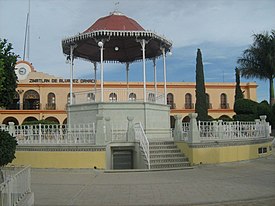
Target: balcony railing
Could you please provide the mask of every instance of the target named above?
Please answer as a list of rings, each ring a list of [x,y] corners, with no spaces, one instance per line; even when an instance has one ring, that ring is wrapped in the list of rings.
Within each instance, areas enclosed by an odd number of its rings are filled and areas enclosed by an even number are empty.
[[[146,100],[144,100],[143,93],[143,89],[139,88],[119,89],[115,88],[117,89],[104,89],[103,102],[151,102],[159,104],[164,104],[164,94],[162,93],[158,93],[156,95],[154,91],[146,91]],[[101,100],[101,91],[99,90],[92,90],[88,91],[74,92],[73,104],[82,104],[94,102],[100,102]]]
[[[45,109],[48,110],[55,110],[56,108],[56,104],[54,103],[50,103],[46,104],[46,105]]]
[[[185,103],[185,109],[194,109],[194,103]]]

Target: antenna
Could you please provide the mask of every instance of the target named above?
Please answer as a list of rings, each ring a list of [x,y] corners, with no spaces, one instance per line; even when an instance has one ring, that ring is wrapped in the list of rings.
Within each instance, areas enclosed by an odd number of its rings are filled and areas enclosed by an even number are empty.
[[[26,57],[26,55],[28,60],[29,60],[30,48],[30,0],[29,0],[28,9],[28,11],[26,21],[25,31],[24,42],[24,48],[23,59],[24,61]]]

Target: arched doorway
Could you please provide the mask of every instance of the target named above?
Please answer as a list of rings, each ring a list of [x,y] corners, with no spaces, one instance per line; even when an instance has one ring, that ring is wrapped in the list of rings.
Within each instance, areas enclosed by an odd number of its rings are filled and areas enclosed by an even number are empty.
[[[29,117],[25,118],[22,124],[25,124],[29,122],[38,121],[38,119],[34,117]]]
[[[182,120],[182,122],[190,122],[190,117],[189,116],[185,116]]]
[[[170,116],[170,128],[175,128],[175,117],[174,116]]]
[[[63,122],[63,124],[67,124],[67,118],[65,118]]]
[[[19,123],[17,119],[13,117],[7,117],[3,120],[2,124],[8,125],[9,122],[14,122],[15,125],[19,125]]]
[[[44,120],[51,122],[53,122],[59,124],[60,123],[58,119],[54,117],[48,117]]]
[[[34,90],[29,90],[24,93],[23,102],[23,109],[26,110],[36,110],[40,109],[40,98],[39,93]]]
[[[168,93],[167,96],[167,105],[171,105],[170,106],[171,109],[175,109],[174,98],[174,97],[172,93]]]
[[[50,110],[55,110],[56,108],[56,102],[55,104],[56,101],[55,94],[51,92],[51,93],[48,94],[47,103],[47,109]]]

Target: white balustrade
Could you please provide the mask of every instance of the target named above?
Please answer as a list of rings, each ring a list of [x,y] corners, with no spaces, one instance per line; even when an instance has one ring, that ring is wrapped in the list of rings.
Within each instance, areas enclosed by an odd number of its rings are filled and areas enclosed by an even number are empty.
[[[127,89],[123,88],[119,89],[120,88],[115,88],[113,89],[104,89],[104,102],[144,102],[143,92],[143,88],[131,88]],[[92,89],[89,91],[85,91],[75,92],[73,96],[73,104],[82,104],[94,102],[100,102],[101,95],[101,91],[97,89],[98,90],[94,90]],[[163,93],[159,93],[155,94],[155,91],[147,91],[146,94],[146,102],[153,102],[159,104],[164,104],[164,99],[165,101],[164,95]]]
[[[198,124],[200,135],[201,140],[237,140],[252,139],[263,138],[267,136],[266,131],[266,123],[256,122],[243,122],[237,121],[233,122],[217,121],[199,121]]]
[[[30,172],[31,168],[29,167],[25,167],[17,173],[8,177],[1,185],[0,183],[0,205],[3,206],[15,206],[19,204],[19,201],[23,199],[25,195],[26,195],[31,192],[31,176]]]
[[[90,124],[86,124],[72,125],[70,127],[67,125],[57,125],[59,124],[51,125],[45,125],[41,124],[33,125],[15,125],[15,136],[19,145],[30,144],[84,144],[88,143],[91,144],[95,144],[95,127],[94,123]]]
[[[145,155],[146,159],[148,163],[148,169],[150,169],[150,156],[149,143],[148,139],[145,134],[142,126],[140,122],[134,125],[135,135],[136,140],[140,142],[140,146],[141,146]]]

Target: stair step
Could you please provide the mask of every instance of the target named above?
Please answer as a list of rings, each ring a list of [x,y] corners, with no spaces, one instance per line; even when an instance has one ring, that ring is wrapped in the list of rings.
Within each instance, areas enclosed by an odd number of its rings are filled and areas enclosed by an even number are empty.
[[[176,148],[177,149],[155,149],[157,150],[152,149],[152,151],[150,148],[150,154],[161,153],[159,154],[164,153],[181,153],[181,151],[180,150]]]
[[[189,167],[190,165],[190,163],[188,162],[184,162],[182,163],[167,163],[155,164],[151,164],[151,168],[153,169],[160,168],[169,168],[184,167]]]
[[[150,158],[152,159],[157,158],[174,158],[181,157],[185,157],[185,155],[181,153],[174,153],[170,154],[168,153],[164,153],[162,154],[150,154]]]
[[[150,147],[152,145],[175,145],[173,141],[162,141],[164,142],[160,141],[150,141],[149,143]]]
[[[164,158],[150,159],[150,162],[151,164],[156,163],[165,163],[169,162],[167,163],[174,162],[172,163],[178,162],[182,163],[183,162],[188,162],[188,158],[184,157],[186,158]]]
[[[177,146],[175,145],[151,145],[149,146],[150,150],[153,149],[177,149]]]

